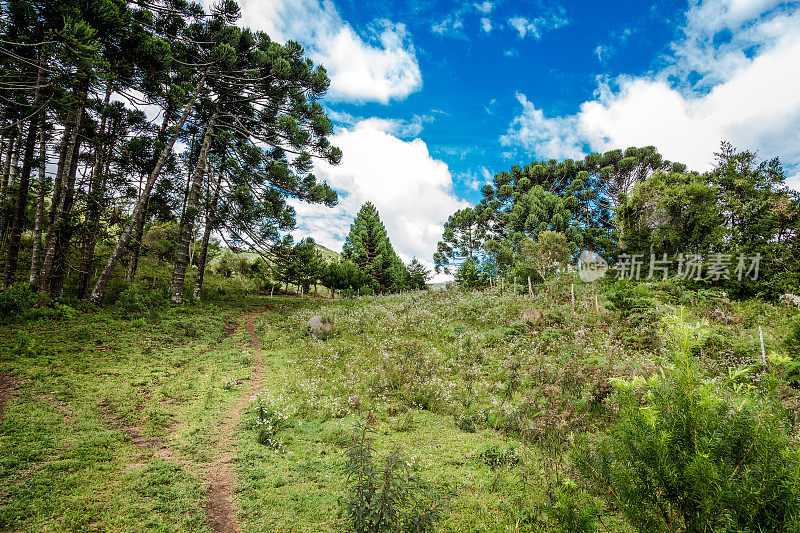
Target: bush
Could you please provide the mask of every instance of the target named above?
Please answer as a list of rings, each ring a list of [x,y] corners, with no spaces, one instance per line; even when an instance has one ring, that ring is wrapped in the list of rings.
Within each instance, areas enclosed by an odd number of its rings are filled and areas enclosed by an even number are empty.
[[[123,290],[117,298],[115,303],[118,314],[122,317],[140,316],[149,310],[149,304],[147,295],[136,286],[132,285]]]
[[[490,445],[476,456],[489,466],[493,468],[503,466],[511,466],[516,465],[519,461],[519,457],[514,446],[510,444],[506,449],[497,445]]]
[[[353,429],[356,437],[348,450],[346,469],[348,480],[352,485],[346,500],[347,527],[358,533],[372,533],[395,532],[421,533],[433,531],[436,523],[440,520],[449,496],[437,497],[430,487],[412,474],[397,451],[386,457],[381,468],[377,466],[374,456],[373,431],[365,421],[357,421]]]
[[[120,317],[125,318],[139,317],[156,308],[161,307],[167,304],[168,300],[164,291],[156,289],[152,290],[146,292],[136,285],[130,285],[121,291],[117,297],[115,303],[117,313]]]
[[[270,395],[268,391],[262,391],[255,396],[253,400],[256,417],[255,421],[256,439],[260,444],[270,447],[281,452],[284,448],[284,443],[278,437],[278,432],[287,427],[289,421],[297,410],[290,404],[281,398]]]
[[[597,521],[602,509],[598,502],[579,487],[568,477],[555,492],[556,503],[552,508],[552,513],[558,526],[558,531],[573,533],[591,533],[598,530]]]
[[[612,285],[610,290],[605,294],[606,298],[611,304],[611,308],[619,311],[621,317],[626,318],[636,317],[647,314],[655,308],[657,301],[652,297],[652,293],[647,285],[632,282],[628,280],[621,280]]]
[[[35,295],[30,289],[27,284],[15,284],[0,292],[0,318],[7,319],[21,315],[28,311],[34,306],[35,300]]]
[[[620,392],[622,407],[619,421],[611,434],[592,445],[584,437],[574,456],[577,467],[586,478],[596,484],[600,492],[622,511],[631,524],[641,531],[797,531],[800,523],[800,488],[796,477],[800,468],[800,453],[786,430],[787,416],[774,393],[745,387],[742,382],[749,372],[744,369],[733,371],[724,379],[705,380],[692,355],[693,350],[704,342],[708,327],[687,325],[680,314],[667,317],[668,330],[675,344],[673,367],[647,381],[640,378],[629,381],[618,379],[611,381]],[[764,379],[777,385],[778,380]]]

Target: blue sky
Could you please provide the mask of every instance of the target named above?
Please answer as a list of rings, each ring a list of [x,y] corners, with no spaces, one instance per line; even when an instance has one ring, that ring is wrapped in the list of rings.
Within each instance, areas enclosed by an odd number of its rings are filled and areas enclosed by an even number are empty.
[[[792,184],[800,182],[800,1],[747,0],[663,1],[447,1],[403,0],[364,2],[353,0],[241,0],[243,24],[266,31],[277,40],[295,39],[305,47],[309,56],[327,68],[333,82],[324,103],[337,128],[332,140],[345,151],[341,166],[317,165],[316,173],[340,191],[340,205],[333,209],[297,204],[300,237],[308,235],[338,251],[359,205],[368,200],[376,204],[400,255],[429,261],[448,214],[479,199],[478,189],[497,172],[541,158],[580,158],[588,152],[654,144],[666,158],[687,163],[691,169],[708,170],[720,140],[728,140],[742,148],[757,149],[765,157],[780,156]]]

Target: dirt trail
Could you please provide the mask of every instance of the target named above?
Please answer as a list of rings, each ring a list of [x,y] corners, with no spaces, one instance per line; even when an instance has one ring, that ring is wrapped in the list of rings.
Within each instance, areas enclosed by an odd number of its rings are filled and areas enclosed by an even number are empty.
[[[263,365],[261,349],[255,330],[255,320],[262,312],[247,313],[246,329],[249,334],[253,360],[253,376],[237,401],[226,414],[219,428],[218,454],[215,460],[204,468],[201,473],[208,487],[207,500],[205,507],[208,525],[213,532],[234,532],[239,531],[236,508],[233,499],[235,481],[234,474],[235,466],[233,462],[235,458],[234,434],[242,413],[247,407],[251,396],[263,386]]]

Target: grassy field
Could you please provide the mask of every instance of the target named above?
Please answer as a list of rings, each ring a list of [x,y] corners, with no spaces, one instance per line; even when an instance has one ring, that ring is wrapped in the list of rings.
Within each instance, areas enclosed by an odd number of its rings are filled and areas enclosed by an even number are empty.
[[[698,357],[711,377],[760,357],[759,325],[768,351],[780,348],[797,314],[796,310],[757,301],[736,303],[716,293],[651,289],[652,304],[633,313],[605,310],[611,305],[604,290],[580,286],[574,307],[564,286],[532,297],[494,290],[481,293],[441,292],[342,300],[252,297],[180,307],[162,307],[132,315],[114,306],[5,325],[0,332],[0,402],[3,406],[0,446],[0,529],[24,531],[196,531],[240,529],[244,531],[341,531],[350,484],[344,470],[356,420],[366,420],[374,432],[378,460],[397,450],[408,469],[425,482],[426,495],[446,495],[447,505],[437,526],[440,531],[550,531],[558,526],[555,511],[559,489],[577,477],[569,459],[574,435],[604,432],[619,410],[610,378],[648,377],[667,364],[667,344],[661,318],[685,304],[687,320],[705,320],[711,330]],[[603,506],[601,524],[606,531],[633,531],[616,508]],[[318,314],[332,320],[334,332],[321,340],[306,333],[308,318]],[[530,323],[520,320],[525,309],[538,309]],[[797,398],[787,386],[786,402]]]

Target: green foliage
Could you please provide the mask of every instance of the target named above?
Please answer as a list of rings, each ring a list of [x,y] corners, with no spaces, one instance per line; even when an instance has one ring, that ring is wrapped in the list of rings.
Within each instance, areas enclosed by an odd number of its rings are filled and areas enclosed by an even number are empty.
[[[437,251],[434,255],[434,261],[437,272],[443,271],[449,273],[452,265],[459,265],[466,261],[475,260],[477,251],[481,248],[485,231],[484,227],[485,223],[483,213],[479,206],[475,208],[465,208],[457,211],[451,215],[445,223],[442,239],[437,246]]]
[[[407,287],[412,290],[423,290],[427,288],[427,283],[430,278],[431,274],[430,270],[415,257],[413,257],[411,262],[407,267],[408,276]]]
[[[367,202],[362,206],[353,223],[348,236],[343,247],[342,255],[343,259],[350,260],[366,272],[372,279],[372,285],[376,291],[396,291],[404,288],[408,274],[405,267],[396,254],[391,244],[378,212],[373,203]]]
[[[552,508],[552,514],[556,521],[558,531],[566,533],[591,533],[599,530],[598,525],[598,518],[603,510],[599,501],[591,497],[586,491],[581,489],[570,479],[566,479],[555,492],[556,503]]]
[[[527,237],[522,238],[518,244],[517,265],[517,274],[523,277],[528,278],[527,271],[533,271],[542,281],[546,281],[557,269],[565,269],[569,263],[573,247],[564,234],[548,230],[543,230],[537,234],[537,240]]]
[[[467,290],[484,287],[488,285],[488,277],[479,267],[477,261],[470,259],[462,262],[454,276],[456,282],[460,288]]]
[[[581,472],[607,500],[620,508],[630,523],[641,531],[777,531],[795,530],[800,521],[799,453],[786,429],[786,414],[772,390],[759,390],[746,385],[747,369],[732,370],[726,378],[713,380],[704,378],[693,356],[695,349],[702,344],[708,330],[704,324],[686,324],[681,313],[665,318],[674,345],[673,366],[660,375],[656,374],[648,380],[611,380],[620,392],[622,407],[619,420],[609,435],[593,443],[583,438],[574,459]]]
[[[524,235],[535,241],[541,241],[543,232],[559,233],[573,246],[580,247],[583,243],[582,235],[566,206],[565,200],[554,193],[546,191],[542,186],[536,185],[516,201],[507,218],[507,224],[514,242],[519,241]]]
[[[0,291],[0,320],[4,321],[22,315],[31,310],[35,302],[35,296],[27,284],[19,283]]]
[[[518,463],[520,460],[515,447],[511,445],[504,447],[493,444],[480,452],[477,456],[479,459],[487,465],[494,468],[504,466],[512,466]]]
[[[279,451],[282,451],[285,445],[283,441],[278,437],[278,433],[287,427],[289,421],[295,413],[295,408],[291,405],[270,394],[266,391],[262,391],[253,398],[253,406],[255,410],[255,414],[254,427],[256,431],[256,439],[259,443]]]
[[[421,533],[434,531],[435,524],[443,517],[447,498],[434,496],[431,488],[411,473],[408,467],[397,451],[390,453],[383,462],[382,468],[377,465],[374,455],[373,429],[364,421],[357,421],[354,427],[355,439],[348,449],[348,460],[346,466],[347,479],[352,485],[346,500],[347,523],[350,530],[359,533],[405,532],[410,533]]]
[[[166,299],[163,293],[157,290],[146,291],[137,285],[130,285],[121,291],[116,300],[115,305],[117,315],[123,318],[133,318],[141,316],[150,311],[166,304]]]
[[[347,294],[358,292],[367,286],[372,291],[372,278],[360,267],[350,260],[343,260],[341,261],[334,261],[326,264],[322,272],[322,283],[327,287],[336,291],[341,291]]]
[[[653,296],[650,288],[644,284],[640,284],[627,280],[620,280],[613,284],[610,289],[605,295],[610,304],[612,309],[619,311],[621,317],[632,320],[635,323],[640,322],[655,312],[655,308],[658,302]]]

